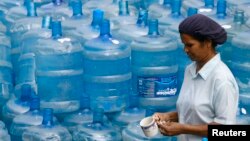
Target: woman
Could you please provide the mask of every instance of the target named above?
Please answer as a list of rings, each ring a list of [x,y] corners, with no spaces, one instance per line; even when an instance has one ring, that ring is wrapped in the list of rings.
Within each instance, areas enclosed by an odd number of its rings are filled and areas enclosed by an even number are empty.
[[[218,44],[222,44],[226,41],[227,37],[225,30],[217,23],[211,19],[201,14],[197,14],[183,20],[179,26],[180,37],[184,45],[184,50],[192,61],[195,61],[185,69],[184,81],[177,101],[177,112],[156,113],[152,116],[156,120],[162,134],[165,135],[179,135],[178,137],[180,141],[201,141],[203,136],[207,136],[209,124],[234,124],[236,120],[236,113],[238,104],[239,90],[235,79],[228,67],[221,61],[220,56],[216,51],[216,47]]]

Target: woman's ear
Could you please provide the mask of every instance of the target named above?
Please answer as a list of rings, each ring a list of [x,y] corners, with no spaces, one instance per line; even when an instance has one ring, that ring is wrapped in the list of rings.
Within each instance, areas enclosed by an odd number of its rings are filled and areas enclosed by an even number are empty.
[[[211,39],[207,39],[203,42],[205,43],[205,47],[209,48],[213,48],[213,43]]]

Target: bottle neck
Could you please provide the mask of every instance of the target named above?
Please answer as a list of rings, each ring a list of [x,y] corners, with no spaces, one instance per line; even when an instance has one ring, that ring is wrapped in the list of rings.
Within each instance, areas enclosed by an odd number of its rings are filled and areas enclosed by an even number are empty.
[[[214,0],[205,0],[205,7],[210,8],[214,8]]]
[[[108,38],[112,37],[110,33],[110,21],[105,19],[105,20],[102,21],[100,31],[100,37],[107,38]]]
[[[234,22],[235,24],[239,24],[240,25],[245,24],[245,20],[244,11],[242,10],[237,10],[235,13],[234,18]]]
[[[171,4],[172,8],[172,16],[180,16],[181,14],[180,9],[181,11],[181,2],[183,1],[179,0],[172,0],[172,6]]]
[[[147,26],[148,22],[148,11],[146,10],[141,9],[139,12],[138,19],[137,18],[137,23],[136,24],[140,26]]]
[[[148,35],[152,36],[156,36],[160,35],[158,29],[158,20],[154,19],[156,20],[150,20],[149,23],[149,28]]]
[[[52,22],[52,17],[50,16],[44,16],[42,20],[42,28],[51,29],[51,28],[52,24],[51,26]]]
[[[61,21],[53,21],[52,24],[52,36],[54,39],[58,39],[58,38],[62,37],[62,32]]]
[[[27,16],[29,17],[33,17],[37,16],[36,7],[35,3],[31,2],[30,2],[26,4]]]
[[[83,15],[82,10],[82,2],[80,1],[76,1],[78,2],[72,2],[73,16],[82,16]]]
[[[104,12],[101,10],[97,9],[93,11],[93,18],[91,24],[92,27],[98,29],[100,28],[100,25],[102,21],[104,16]]]
[[[42,125],[47,126],[45,127],[50,127],[54,125],[53,120],[53,109],[49,108],[45,108],[43,112],[43,118]]]
[[[187,16],[189,17],[198,13],[198,9],[196,8],[190,8],[192,7],[188,8],[188,12]]]
[[[222,18],[224,18],[226,15],[226,8],[227,4],[225,0],[218,0],[217,5],[217,17]]]
[[[119,15],[129,15],[130,14],[128,6],[128,1],[124,1],[123,0],[119,1]]]

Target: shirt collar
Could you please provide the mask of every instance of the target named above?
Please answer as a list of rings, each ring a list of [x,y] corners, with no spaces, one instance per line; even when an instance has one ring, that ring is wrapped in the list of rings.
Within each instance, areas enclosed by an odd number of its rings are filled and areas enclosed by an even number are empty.
[[[221,61],[220,55],[219,53],[216,55],[211,59],[200,69],[198,73],[196,73],[196,64],[195,62],[191,64],[190,72],[192,76],[193,79],[197,77],[199,74],[205,81],[209,75],[219,62]]]

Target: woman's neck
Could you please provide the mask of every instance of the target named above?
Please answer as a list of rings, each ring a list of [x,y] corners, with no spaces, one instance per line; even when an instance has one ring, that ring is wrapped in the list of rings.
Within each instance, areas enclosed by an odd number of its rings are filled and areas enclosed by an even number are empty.
[[[210,53],[201,60],[196,62],[196,73],[198,73],[201,68],[211,59],[217,54],[215,51]]]

